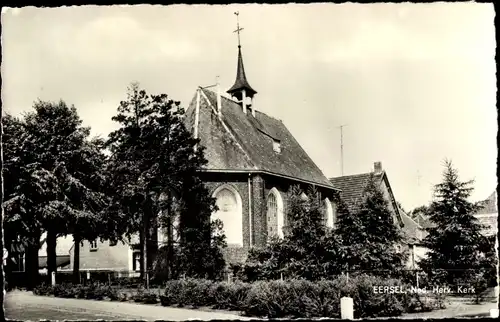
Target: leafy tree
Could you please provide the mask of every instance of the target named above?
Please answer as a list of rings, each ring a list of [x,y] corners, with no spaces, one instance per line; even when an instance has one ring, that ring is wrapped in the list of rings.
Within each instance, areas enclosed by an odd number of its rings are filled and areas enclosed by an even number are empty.
[[[14,235],[9,240],[24,242],[27,252],[27,269],[35,280],[38,273],[38,255],[41,234],[46,231],[47,257],[48,271],[49,275],[56,270],[56,245],[58,237],[73,233],[79,236],[95,238],[104,217],[100,212],[105,207],[105,198],[101,191],[103,186],[102,173],[104,159],[98,139],[88,141],[90,130],[81,126],[82,122],[78,116],[76,109],[68,106],[62,101],[55,103],[38,101],[33,105],[34,111],[27,113],[22,121],[11,117],[7,118],[9,138],[8,143],[8,156],[9,198],[4,202],[9,214],[8,221]],[[78,244],[77,242],[74,255],[78,257]]]
[[[460,283],[470,283],[478,273],[487,268],[488,264],[485,260],[485,252],[492,248],[491,243],[481,232],[483,227],[473,215],[479,210],[480,205],[467,201],[473,190],[472,181],[463,182],[459,180],[458,172],[453,166],[451,161],[446,160],[443,175],[443,181],[435,186],[434,199],[431,205],[430,221],[433,225],[427,229],[428,234],[423,241],[423,245],[429,249],[426,257],[418,264],[428,273],[432,280],[453,285]]]
[[[47,172],[40,168],[34,157],[33,152],[28,148],[30,140],[35,139],[27,133],[25,121],[6,114],[2,121],[4,129],[4,172],[5,184],[3,208],[5,212],[4,222],[5,226],[5,234],[4,239],[9,253],[13,246],[21,246],[25,250],[27,286],[30,288],[35,286],[38,281],[38,253],[40,246],[40,240],[43,230],[42,216],[47,203],[54,195],[54,187]]]
[[[263,279],[273,279],[280,278],[281,274],[288,278],[304,278],[312,280],[329,277],[339,272],[338,264],[340,257],[339,238],[325,225],[323,205],[316,189],[309,189],[307,199],[299,187],[293,186],[289,192],[289,205],[287,213],[287,226],[282,240],[273,236],[265,247],[251,250],[243,269],[244,274],[248,280]]]
[[[386,274],[388,270],[392,272],[400,271],[403,267],[407,254],[402,248],[404,241],[404,236],[401,230],[394,221],[392,212],[391,212],[387,201],[372,175],[369,180],[363,192],[363,201],[356,207],[357,211],[350,213],[345,206],[341,207],[339,214],[339,220],[337,232],[342,237],[343,261],[349,265],[349,270],[357,270],[368,271],[374,274]]]

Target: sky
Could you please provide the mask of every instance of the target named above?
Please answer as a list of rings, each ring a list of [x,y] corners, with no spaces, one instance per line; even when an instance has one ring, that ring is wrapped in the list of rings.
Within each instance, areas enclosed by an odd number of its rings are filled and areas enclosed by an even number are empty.
[[[241,42],[247,80],[257,92],[254,101],[255,108],[282,121],[327,177],[342,176],[340,125],[346,125],[343,129],[343,171],[345,175],[370,172],[375,161],[380,161],[389,178],[395,196],[407,211],[432,200],[433,186],[441,181],[444,159],[451,159],[462,180],[475,180],[472,201],[486,199],[496,188],[497,130],[494,8],[492,4],[464,3],[336,4],[236,5],[112,6],[89,6],[50,8],[15,8],[2,12],[2,101],[5,112],[18,115],[30,110],[37,99],[52,101],[62,100],[76,107],[85,125],[91,126],[93,135],[105,136],[117,126],[111,119],[131,82],[136,81],[150,94],[166,93],[186,107],[194,96],[196,87],[214,85],[218,75],[222,89],[227,90],[235,81],[237,60],[236,11],[240,12]]]

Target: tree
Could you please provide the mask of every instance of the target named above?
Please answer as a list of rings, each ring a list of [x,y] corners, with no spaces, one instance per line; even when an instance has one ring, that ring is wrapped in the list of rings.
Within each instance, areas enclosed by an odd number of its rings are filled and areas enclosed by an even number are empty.
[[[98,139],[88,141],[90,129],[81,126],[82,122],[78,115],[75,107],[69,107],[62,101],[55,103],[38,101],[33,105],[34,111],[27,113],[22,121],[11,117],[7,119],[9,138],[8,146],[9,174],[9,198],[4,202],[10,216],[8,221],[15,236],[23,238],[27,249],[27,267],[33,276],[38,275],[38,251],[40,247],[40,235],[46,231],[48,275],[56,270],[56,245],[58,237],[73,233],[77,235],[95,237],[104,217],[101,212],[105,205],[105,198],[102,192],[103,183],[102,172],[104,157]],[[75,249],[76,257],[79,245],[77,242]]]
[[[118,240],[116,232],[118,228],[118,222],[114,216],[114,212],[106,212],[109,200],[109,187],[106,186],[107,178],[106,168],[107,164],[107,159],[103,152],[104,141],[98,137],[93,139],[84,141],[82,145],[74,154],[70,173],[65,169],[60,169],[61,184],[65,195],[65,203],[67,204],[69,215],[68,233],[73,235],[74,244],[73,253],[74,257],[73,266],[73,279],[75,283],[79,283],[80,279],[79,268],[80,244],[82,240],[87,240],[91,241],[99,238],[102,240]]]
[[[178,267],[177,274],[181,274],[185,276],[198,278],[219,279],[223,276],[225,262],[221,249],[226,247],[225,236],[222,231],[222,223],[219,219],[212,221],[211,218],[212,213],[216,210],[215,201],[209,194],[202,182],[196,174],[193,172],[185,177],[182,187],[182,205],[180,208],[180,220],[179,225],[180,239],[175,266]]]
[[[5,226],[5,234],[4,239],[9,253],[13,246],[21,246],[25,253],[26,264],[25,268],[28,288],[34,287],[38,281],[38,253],[40,246],[40,240],[43,230],[42,216],[47,203],[54,195],[53,181],[48,173],[39,167],[33,152],[29,147],[30,140],[35,139],[28,134],[25,121],[11,116],[7,115],[3,118],[4,136],[3,149],[4,147],[5,184],[3,208],[5,212],[4,222]]]
[[[431,205],[430,221],[434,225],[426,229],[428,234],[423,241],[423,245],[429,249],[426,257],[419,264],[429,275],[434,281],[451,285],[456,285],[460,283],[469,283],[479,271],[485,268],[484,256],[485,250],[489,248],[487,238],[481,234],[483,227],[473,215],[479,210],[480,205],[467,201],[473,190],[473,180],[464,182],[459,180],[458,172],[453,166],[451,161],[446,160],[444,165],[443,178],[442,182],[436,185],[434,189],[434,200]]]
[[[341,236],[342,240],[344,258],[344,262],[349,265],[349,270],[355,270],[368,271],[373,274],[386,274],[387,269],[392,272],[402,270],[407,253],[402,249],[404,241],[404,235],[393,219],[393,215],[389,208],[388,203],[372,175],[369,180],[363,192],[363,201],[355,208],[359,209],[351,214],[348,209],[344,206],[339,210],[339,220],[337,232]]]
[[[369,256],[369,250],[364,247],[364,243],[366,239],[366,232],[364,228],[362,220],[358,214],[351,212],[342,198],[338,198],[337,217],[337,222],[335,231],[335,235],[339,237],[341,241],[341,256],[342,270],[347,271],[354,268],[359,264],[361,260]]]
[[[297,185],[289,190],[289,204],[285,229],[283,238],[271,237],[269,243],[263,248],[252,249],[243,268],[243,273],[248,280],[263,279],[275,279],[283,276],[289,278],[302,278],[313,280],[330,277],[339,272],[340,248],[339,237],[331,232],[333,231],[325,226],[325,214],[319,194],[313,187],[309,189],[306,198],[303,192]]]
[[[135,83],[129,87],[127,100],[120,103],[117,115],[112,119],[120,124],[120,128],[110,134],[108,143],[111,153],[111,169],[113,185],[116,191],[114,205],[127,215],[127,234],[132,235],[139,231],[141,243],[141,273],[145,281],[147,271],[152,268],[154,254],[158,245],[154,236],[159,224],[166,224],[167,231],[171,231],[173,215],[171,207],[173,195],[178,195],[183,204],[181,215],[181,240],[184,244],[184,250],[189,249],[188,244],[193,240],[208,246],[211,240],[211,233],[209,215],[213,209],[213,202],[197,177],[200,169],[207,162],[203,155],[202,147],[196,148],[199,143],[185,127],[183,122],[184,112],[179,103],[170,99],[164,94],[150,96]],[[206,264],[208,247],[202,252],[191,253],[190,260]],[[172,266],[174,253],[171,236],[169,236],[168,261]]]

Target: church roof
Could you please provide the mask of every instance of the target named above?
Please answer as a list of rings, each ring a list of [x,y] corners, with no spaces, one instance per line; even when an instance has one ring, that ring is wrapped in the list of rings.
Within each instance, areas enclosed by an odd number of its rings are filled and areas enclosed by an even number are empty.
[[[255,118],[250,111],[246,115],[239,104],[225,97],[221,96],[221,115],[217,116],[217,94],[205,89],[200,89],[199,122],[197,128],[198,137],[205,148],[205,156],[208,161],[206,170],[226,172],[262,172],[333,189],[334,187],[300,145],[282,122],[259,111],[255,111]],[[196,100],[196,93],[186,113],[186,123],[187,128],[194,131],[196,114]],[[279,143],[281,151],[276,153],[273,148],[273,143]]]

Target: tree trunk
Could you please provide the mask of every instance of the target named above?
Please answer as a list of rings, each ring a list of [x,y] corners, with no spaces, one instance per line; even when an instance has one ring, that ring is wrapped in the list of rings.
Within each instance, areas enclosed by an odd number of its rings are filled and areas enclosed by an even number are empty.
[[[155,216],[153,212],[150,212],[151,217],[150,218],[150,222],[148,250],[148,267],[152,272],[156,258],[158,251],[158,217],[156,214]]]
[[[173,253],[173,223],[174,221],[172,217],[171,208],[171,202],[170,193],[168,194],[167,209],[167,263],[167,280],[171,279],[172,277]]]
[[[47,272],[49,280],[51,279],[52,273],[57,271],[57,263],[56,259],[57,255],[56,252],[57,240],[57,236],[54,231],[50,230],[47,233],[46,250],[47,248]]]
[[[74,243],[74,247],[73,252],[74,250],[73,257],[74,255],[73,262],[73,283],[76,284],[80,284],[81,280],[80,279],[80,246],[81,240],[80,236],[76,233],[74,234],[73,235]]]
[[[142,233],[141,238],[142,236],[141,245],[142,246],[141,253],[141,271],[142,279],[145,287],[147,285],[148,271],[148,233],[149,229],[148,228],[149,224],[148,211],[146,208],[143,213],[143,222]]]
[[[26,263],[25,267],[26,285],[28,290],[31,290],[38,285],[39,279],[39,272],[38,253],[40,246],[40,234],[33,236],[26,247],[25,258]]]

